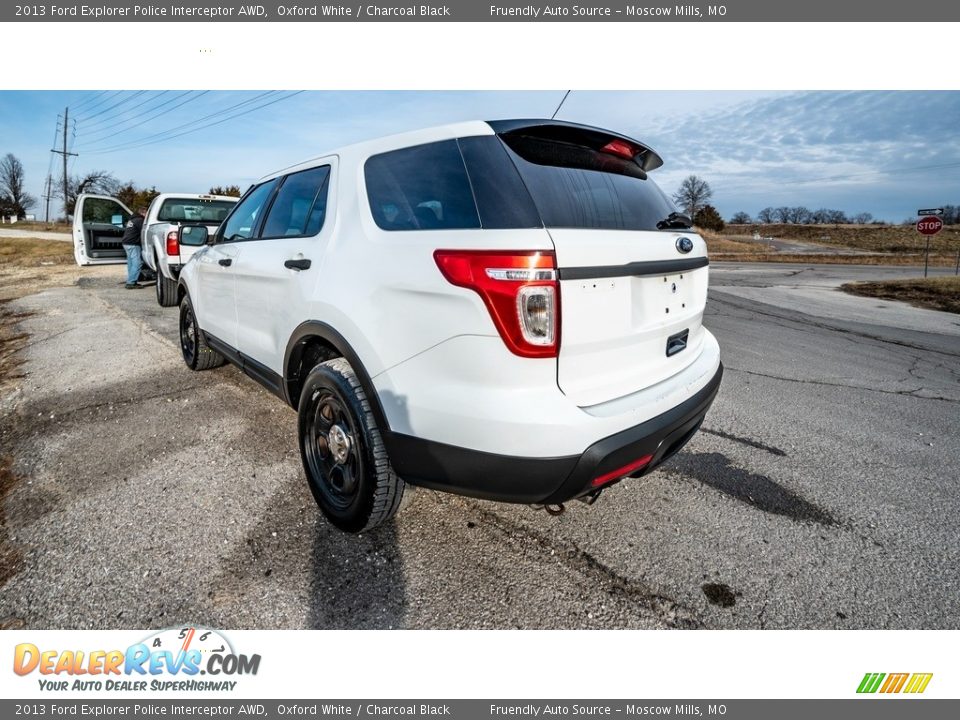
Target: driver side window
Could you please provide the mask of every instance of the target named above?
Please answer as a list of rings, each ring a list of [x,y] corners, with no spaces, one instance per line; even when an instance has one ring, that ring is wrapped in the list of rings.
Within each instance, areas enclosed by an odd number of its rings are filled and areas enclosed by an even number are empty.
[[[221,236],[224,241],[228,242],[248,239],[254,235],[266,205],[270,198],[277,183],[277,179],[273,179],[254,188],[236,207],[224,225]]]

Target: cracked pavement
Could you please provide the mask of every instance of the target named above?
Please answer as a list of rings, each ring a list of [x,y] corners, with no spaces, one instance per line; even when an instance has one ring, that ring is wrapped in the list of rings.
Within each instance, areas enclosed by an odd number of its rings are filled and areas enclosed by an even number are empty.
[[[305,484],[297,451],[295,413],[230,366],[198,375],[183,368],[176,343],[176,310],[157,307],[151,289],[124,291],[119,266],[88,273],[79,286],[51,289],[13,303],[28,338],[19,388],[0,399],[0,442],[13,463],[2,502],[15,568],[0,590],[0,621],[35,628],[155,628],[183,622],[234,628],[960,628],[960,321],[957,316],[843,294],[835,289],[841,282],[917,273],[909,268],[727,264],[713,264],[706,325],[719,337],[727,372],[702,432],[667,465],[646,477],[617,484],[592,507],[574,502],[560,518],[532,510],[419,490],[409,493],[395,522],[359,537],[343,535],[324,523]]]

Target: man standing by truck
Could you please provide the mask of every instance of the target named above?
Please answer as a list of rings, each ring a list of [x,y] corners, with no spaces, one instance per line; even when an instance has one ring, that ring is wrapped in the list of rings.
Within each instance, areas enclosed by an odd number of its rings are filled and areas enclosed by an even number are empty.
[[[142,267],[142,256],[141,233],[147,208],[140,206],[125,226],[121,242],[127,258],[127,275],[125,289],[136,289],[140,287],[138,281]]]

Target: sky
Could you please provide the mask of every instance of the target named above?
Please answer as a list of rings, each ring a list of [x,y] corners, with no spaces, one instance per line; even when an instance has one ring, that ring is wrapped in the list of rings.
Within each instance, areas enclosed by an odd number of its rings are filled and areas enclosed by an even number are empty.
[[[573,90],[560,109],[557,118],[608,128],[636,138],[658,150],[666,164],[650,176],[671,195],[687,174],[703,176],[714,190],[713,203],[726,219],[739,210],[754,215],[763,207],[780,205],[837,208],[852,214],[869,211],[875,218],[898,223],[915,214],[918,208],[960,203],[960,91],[775,92],[673,91],[594,92]],[[25,165],[28,189],[39,200],[33,212],[42,219],[45,178],[51,167],[58,178],[60,158],[49,151],[62,146],[63,109],[69,108],[68,145],[72,175],[106,169],[120,181],[167,191],[204,192],[212,186],[235,184],[244,189],[259,177],[354,141],[462,120],[551,116],[565,95],[558,91],[405,92],[401,91],[90,91],[0,91],[0,154],[14,153]],[[60,213],[55,200],[50,215]]]

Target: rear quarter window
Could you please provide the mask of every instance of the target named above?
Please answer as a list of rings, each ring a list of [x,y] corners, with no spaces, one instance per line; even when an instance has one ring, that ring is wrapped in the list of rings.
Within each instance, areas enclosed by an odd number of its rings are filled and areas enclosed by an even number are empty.
[[[466,169],[456,139],[402,149],[373,156],[366,161],[364,170],[369,204],[374,221],[381,229],[391,231],[449,229],[474,229],[480,227],[480,221]]]

